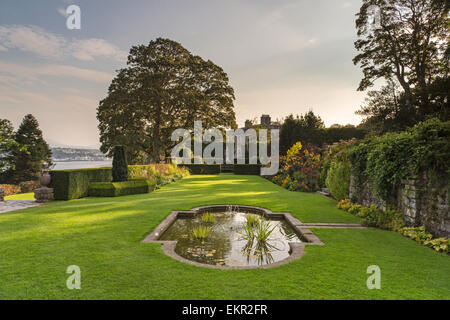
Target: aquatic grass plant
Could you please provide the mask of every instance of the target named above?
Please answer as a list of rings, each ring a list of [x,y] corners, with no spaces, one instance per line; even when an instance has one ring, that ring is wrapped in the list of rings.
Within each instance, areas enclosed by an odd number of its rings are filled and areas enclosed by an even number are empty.
[[[214,215],[211,213],[210,213],[207,212],[202,215],[202,221],[205,223],[214,223]]]
[[[262,243],[267,241],[272,232],[275,230],[276,226],[275,224],[272,228],[269,220],[264,220],[264,216],[260,216],[259,219],[250,218],[252,221],[249,220],[250,215],[248,214],[246,223],[244,223],[243,228],[243,232],[239,233],[243,236],[243,238],[249,241],[253,241],[255,238],[258,243]]]
[[[255,229],[253,225],[246,223],[243,226],[243,232],[239,232],[239,234],[241,234],[243,238],[249,242],[253,242],[253,241],[255,238]]]
[[[195,238],[200,239],[205,239],[209,235],[211,231],[211,227],[207,226],[196,226],[198,227],[194,227],[192,231]]]
[[[275,224],[272,228],[269,220],[264,220],[262,216],[254,228],[255,230],[255,237],[258,243],[263,243],[267,241],[269,237],[276,227],[276,225]]]
[[[248,214],[246,217],[246,222],[248,226],[255,227],[257,224],[260,218],[261,217],[255,214]]]

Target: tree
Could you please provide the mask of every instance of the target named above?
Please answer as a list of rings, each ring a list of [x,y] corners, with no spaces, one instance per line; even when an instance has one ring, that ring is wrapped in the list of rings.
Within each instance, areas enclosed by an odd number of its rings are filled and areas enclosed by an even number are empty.
[[[25,151],[19,145],[14,139],[14,130],[12,124],[9,120],[4,119],[0,119],[0,183],[7,183],[14,169],[13,152],[21,149]]]
[[[281,154],[286,154],[287,150],[293,146],[296,142],[301,141],[305,145],[310,144],[321,145],[325,142],[324,135],[324,124],[320,116],[315,115],[313,111],[311,109],[303,115],[294,117],[292,114],[287,117],[281,127],[280,132],[280,150]]]
[[[375,100],[360,112],[368,117],[373,116],[379,119],[382,112],[386,113],[386,119],[401,119],[392,115],[401,112],[406,115],[415,123],[424,119],[429,116],[442,116],[442,107],[436,107],[435,92],[431,89],[437,81],[437,86],[443,82],[448,83],[449,60],[447,52],[449,47],[450,32],[448,28],[448,2],[431,0],[364,0],[357,17],[356,24],[358,39],[355,43],[355,47],[360,53],[352,60],[356,64],[360,64],[364,75],[357,90],[363,91],[374,85],[376,79],[383,79],[388,82],[388,86],[372,96]],[[380,26],[374,30],[368,23],[373,6],[378,6],[380,17]],[[389,100],[382,111],[380,100],[383,91],[390,94]],[[393,91],[390,82],[395,82],[401,90],[398,94]],[[448,89],[443,98],[441,93],[438,100],[448,104]],[[394,103],[394,99],[399,100]]]
[[[114,154],[112,166],[112,170],[113,182],[120,182],[127,181],[128,179],[128,167],[125,149],[124,146],[115,146],[113,150]]]
[[[50,149],[43,137],[38,122],[34,116],[29,114],[24,117],[22,122],[14,136],[14,140],[21,146],[26,146],[26,151],[22,148],[14,150],[12,154],[14,165],[13,182],[19,182],[37,179],[44,164],[51,165],[51,160],[52,154]]]
[[[415,124],[416,120],[414,108],[406,103],[404,96],[394,81],[389,81],[387,85],[378,90],[369,91],[365,100],[365,104],[355,113],[364,117],[365,117],[361,125],[369,131],[378,133],[382,133],[390,131],[398,131]]]
[[[236,127],[234,108],[234,92],[228,82],[228,76],[221,68],[209,60],[205,61],[201,57],[193,55],[178,43],[168,39],[158,38],[147,45],[132,46],[128,59],[128,67],[119,71],[109,88],[107,97],[100,102],[97,114],[100,132],[101,150],[110,155],[114,145],[126,145],[128,160],[133,163],[158,162],[170,154],[171,148],[176,144],[170,140],[171,134],[176,128],[193,129],[194,120],[202,120],[204,128],[223,127]]]

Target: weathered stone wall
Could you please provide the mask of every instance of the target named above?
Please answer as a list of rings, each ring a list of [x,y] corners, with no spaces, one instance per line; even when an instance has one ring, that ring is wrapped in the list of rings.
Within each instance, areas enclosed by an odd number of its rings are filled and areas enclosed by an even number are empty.
[[[397,206],[404,214],[405,221],[408,226],[425,226],[427,230],[437,236],[450,237],[450,210],[449,201],[450,197],[449,182],[439,183],[439,177],[427,174],[419,175],[421,176],[403,180],[401,185],[396,194],[392,194],[392,202],[397,204]],[[361,188],[356,188],[353,176],[351,179],[349,199],[366,206],[373,204],[384,211],[387,203],[375,195],[372,188],[368,182],[365,182]]]

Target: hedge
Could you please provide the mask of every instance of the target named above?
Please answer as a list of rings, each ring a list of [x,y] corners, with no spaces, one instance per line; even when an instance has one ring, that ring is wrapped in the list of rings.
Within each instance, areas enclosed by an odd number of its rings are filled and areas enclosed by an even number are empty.
[[[88,194],[93,197],[116,197],[128,195],[139,194],[143,194],[152,192],[156,188],[156,184],[154,181],[146,179],[138,179],[122,182],[96,182],[90,184]]]
[[[69,200],[76,199],[88,196],[89,184],[93,182],[110,182],[112,179],[112,172],[111,168],[98,168],[94,169],[85,169],[67,170],[51,171],[51,182],[50,187],[54,189],[54,196],[56,200]]]
[[[109,168],[67,170],[51,171],[52,181],[50,187],[54,188],[55,200],[71,200],[89,196],[89,184],[96,182],[112,182],[112,168],[108,167]],[[151,164],[147,165],[134,165],[128,166],[129,179],[149,179],[155,181],[156,185],[163,185],[185,177],[189,173],[183,168],[179,168],[175,165],[171,164]]]
[[[221,165],[217,164],[207,165],[209,164],[181,164],[180,167],[184,167],[188,169],[189,170],[191,174],[220,174],[221,170]]]
[[[233,167],[233,172],[234,174],[243,175],[260,175],[261,171],[261,165],[259,164],[234,164]]]

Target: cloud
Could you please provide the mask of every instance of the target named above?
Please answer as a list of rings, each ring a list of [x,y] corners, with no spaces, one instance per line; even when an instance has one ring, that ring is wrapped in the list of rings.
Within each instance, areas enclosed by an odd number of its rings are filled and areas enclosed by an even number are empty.
[[[68,16],[66,12],[66,9],[65,9],[61,7],[57,9],[57,12],[63,16],[63,17],[67,17]]]
[[[44,57],[53,58],[62,58],[62,48],[64,48],[65,42],[64,38],[47,32],[40,28],[31,26],[0,26],[0,43],[4,48],[13,49],[34,53]]]
[[[48,32],[41,28],[34,26],[14,25],[12,26],[0,26],[0,51],[5,51],[9,49],[15,49],[36,54],[42,57],[54,59],[73,58],[83,61],[91,61],[98,57],[106,57],[114,59],[118,61],[126,61],[127,53],[116,46],[102,39],[76,39],[72,41],[68,41],[64,37]]]
[[[96,56],[100,56],[111,57],[119,61],[124,61],[127,57],[127,53],[123,51],[117,49],[117,47],[113,45],[102,39],[89,39],[85,40],[78,40],[73,43],[70,47],[73,57],[80,60],[87,61],[92,61]]]
[[[348,8],[352,6],[353,5],[349,2],[345,2],[342,4],[342,8]]]
[[[114,76],[113,74],[89,69],[81,68],[65,65],[55,65],[55,64],[43,66],[27,66],[10,63],[0,62],[0,82],[1,82],[10,86],[20,86],[24,84],[30,84],[37,81],[44,82],[41,77],[46,76],[64,77],[67,79],[73,78],[100,83],[108,83]]]

